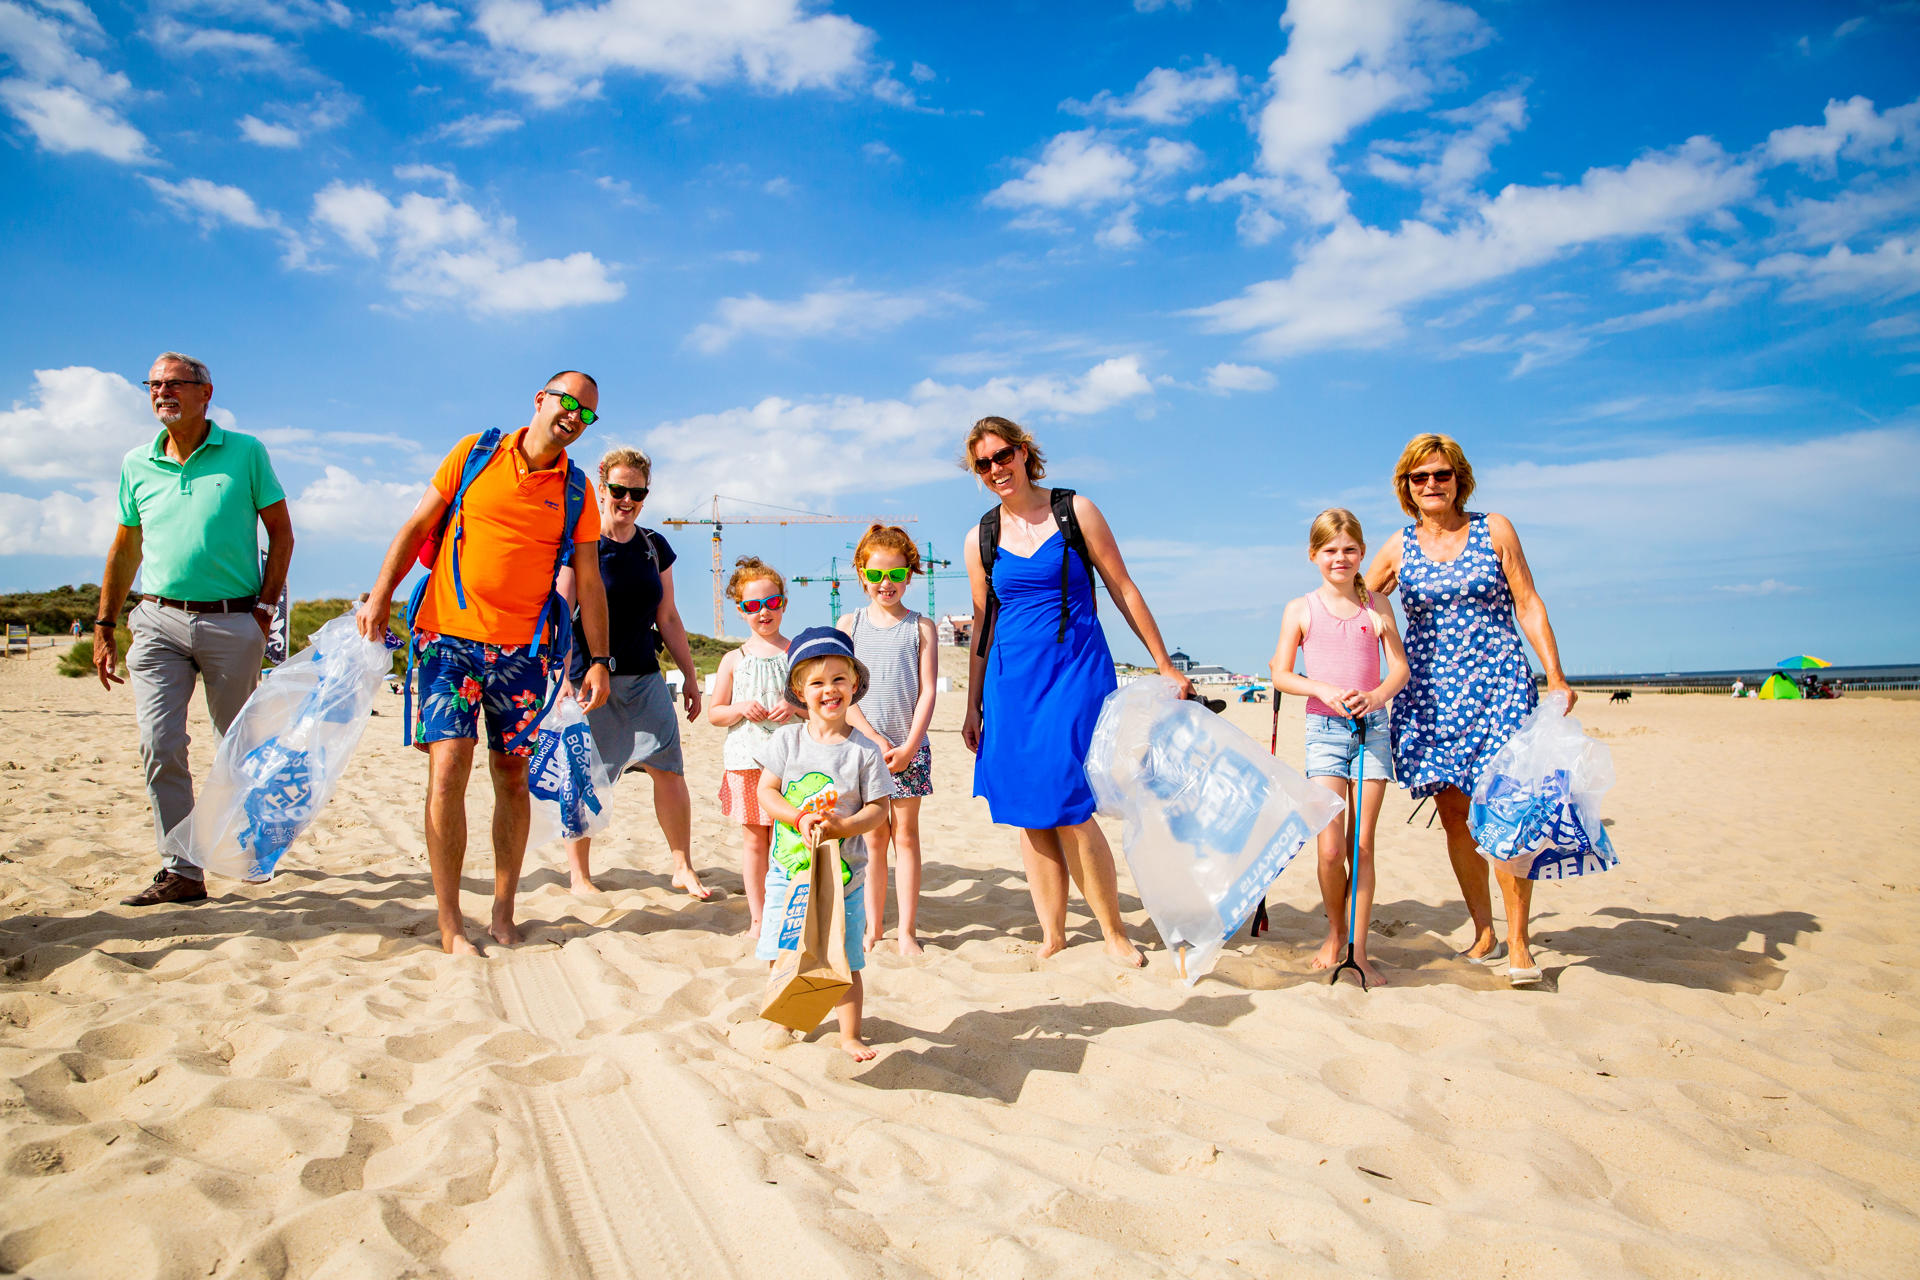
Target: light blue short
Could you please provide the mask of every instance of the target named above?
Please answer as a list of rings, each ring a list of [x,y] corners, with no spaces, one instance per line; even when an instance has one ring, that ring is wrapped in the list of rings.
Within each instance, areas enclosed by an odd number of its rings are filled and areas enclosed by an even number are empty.
[[[1308,713],[1306,717],[1305,746],[1306,775],[1310,778],[1328,776],[1355,780],[1359,772],[1360,744],[1347,719]],[[1366,716],[1365,781],[1392,781],[1393,775],[1388,708],[1382,708]]]
[[[761,930],[754,954],[756,959],[770,963],[778,958],[781,926],[794,885],[780,865],[774,861],[770,864],[765,886],[766,893]],[[864,939],[866,920],[863,876],[860,883],[846,891],[843,898],[845,919],[846,951],[850,970],[863,970],[865,962]]]

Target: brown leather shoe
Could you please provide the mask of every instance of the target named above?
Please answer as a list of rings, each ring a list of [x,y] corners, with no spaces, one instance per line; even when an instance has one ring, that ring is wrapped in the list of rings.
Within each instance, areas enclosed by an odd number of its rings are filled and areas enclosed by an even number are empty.
[[[181,903],[205,900],[208,896],[204,881],[194,879],[163,869],[145,889],[121,900],[122,905],[145,906],[167,903]]]

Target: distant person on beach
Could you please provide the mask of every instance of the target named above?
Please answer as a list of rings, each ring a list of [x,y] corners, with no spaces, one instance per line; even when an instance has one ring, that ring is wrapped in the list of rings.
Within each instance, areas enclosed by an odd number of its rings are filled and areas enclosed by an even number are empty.
[[[451,954],[480,954],[467,932],[459,895],[467,841],[465,798],[482,713],[485,717],[493,791],[494,894],[489,936],[504,946],[522,941],[513,910],[529,827],[528,761],[534,748],[526,730],[547,705],[551,648],[568,621],[553,616],[546,636],[535,636],[555,585],[555,565],[564,550],[570,560],[589,653],[580,698],[589,713],[606,700],[613,668],[597,549],[601,526],[598,508],[588,494],[571,529],[563,528],[572,465],[565,452],[597,418],[597,384],[585,373],[563,370],[547,380],[533,398],[534,411],[528,425],[505,435],[466,488],[455,521],[441,529],[481,435],[466,436],[444,457],[422,499],[394,537],[359,619],[360,633],[376,641],[386,633],[394,589],[413,566],[422,544],[441,531],[428,586],[414,625],[421,710],[413,741],[429,759],[425,827],[442,949]]]
[[[1367,942],[1376,889],[1374,836],[1387,782],[1393,778],[1389,706],[1410,675],[1389,598],[1367,590],[1363,574],[1365,539],[1358,517],[1341,507],[1321,512],[1310,525],[1308,554],[1323,580],[1318,589],[1287,604],[1270,670],[1276,689],[1306,698],[1306,777],[1339,795],[1347,805],[1345,821],[1326,825],[1318,837],[1318,877],[1328,921],[1327,937],[1310,965],[1318,971],[1336,967],[1345,953],[1350,913],[1353,920],[1354,959],[1369,987],[1385,981],[1368,957]],[[1356,813],[1360,820],[1354,874],[1349,884],[1349,850],[1356,848],[1352,833]],[[1294,673],[1296,654],[1304,654],[1305,675]],[[1364,743],[1354,727],[1364,724]],[[1351,914],[1347,897],[1356,896]],[[1381,675],[1383,653],[1388,673]]]
[[[722,746],[721,813],[742,829],[741,872],[749,909],[747,935],[757,938],[761,930],[773,828],[758,800],[762,754],[774,732],[797,714],[786,698],[789,641],[781,629],[787,600],[785,580],[777,571],[756,557],[739,557],[725,593],[745,619],[750,634],[744,644],[724,655],[718,667],[712,700],[707,709],[709,724],[729,730]]]
[[[1410,440],[1394,470],[1393,488],[1402,509],[1415,520],[1384,545],[1367,572],[1367,585],[1385,594],[1402,587],[1410,681],[1394,705],[1396,777],[1416,797],[1432,796],[1446,835],[1450,859],[1470,914],[1475,936],[1459,956],[1479,965],[1508,959],[1508,979],[1515,987],[1540,981],[1527,940],[1532,882],[1495,868],[1506,906],[1508,939],[1495,943],[1487,870],[1468,825],[1470,796],[1481,769],[1538,703],[1535,681],[1520,640],[1523,631],[1544,666],[1549,691],[1564,692],[1570,708],[1577,697],[1564,678],[1556,640],[1514,527],[1503,515],[1469,512],[1465,506],[1474,489],[1474,473],[1459,443],[1446,435],[1427,433]]]
[[[192,812],[194,800],[186,719],[198,674],[215,731],[224,734],[257,685],[272,617],[269,602],[279,599],[295,542],[285,496],[264,445],[252,436],[225,429],[207,419],[213,387],[206,364],[176,351],[156,358],[145,384],[161,432],[123,457],[119,483],[119,524],[107,557],[94,629],[94,666],[105,689],[117,684],[115,623],[139,570],[145,599],[127,617],[132,639],[127,656],[146,780],[163,866],[148,886],[121,901],[130,907],[205,900],[203,869],[166,850],[165,835]],[[257,543],[261,525],[268,531],[268,554],[263,568]]]
[[[1064,949],[1069,879],[1078,886],[1102,932],[1109,957],[1128,967],[1144,966],[1145,959],[1129,939],[1120,913],[1113,853],[1093,818],[1096,805],[1083,765],[1104,697],[1116,688],[1114,663],[1096,612],[1093,581],[1097,572],[1115,606],[1149,652],[1159,672],[1176,683],[1183,697],[1193,697],[1192,684],[1172,663],[1151,612],[1128,574],[1116,540],[1098,507],[1073,491],[1036,487],[1045,474],[1044,454],[1024,428],[1006,418],[989,416],[975,423],[966,437],[962,463],[1000,500],[962,540],[974,605],[974,634],[963,741],[977,755],[974,794],[988,800],[993,822],[1019,827],[1023,863],[1041,929],[1043,957]]]
[[[905,606],[904,595],[922,564],[917,546],[900,526],[873,524],[858,542],[854,554],[855,575],[870,604],[838,619],[837,628],[850,637],[856,655],[870,673],[871,686],[866,697],[849,711],[849,721],[879,747],[894,783],[885,821],[870,838],[867,950],[877,948],[884,934],[889,847],[895,852],[899,866],[896,887],[899,915],[898,952],[915,956],[923,950],[917,938],[917,906],[922,873],[919,815],[922,800],[932,793],[932,757],[928,733],[935,706],[939,635],[932,620]]]
[[[77,618],[72,620],[70,627],[70,635],[76,640],[86,633],[81,621]]]
[[[687,720],[693,721],[701,711],[700,679],[674,596],[672,569],[676,554],[661,534],[636,524],[650,487],[651,460],[638,449],[621,447],[604,454],[598,467],[602,530],[598,545],[600,573],[606,595],[614,672],[607,701],[587,715],[594,742],[610,777],[625,771],[644,771],[650,781],[655,815],[673,862],[672,884],[698,900],[711,896],[690,862],[691,808],[672,693],[661,673],[658,654],[663,644],[683,675],[682,696]],[[591,837],[565,841],[573,893],[596,892],[590,873]],[[573,661],[559,696],[572,696],[575,684],[585,678],[589,644],[578,609],[574,611]],[[571,603],[575,596],[573,571],[569,567],[560,573],[559,592]]]

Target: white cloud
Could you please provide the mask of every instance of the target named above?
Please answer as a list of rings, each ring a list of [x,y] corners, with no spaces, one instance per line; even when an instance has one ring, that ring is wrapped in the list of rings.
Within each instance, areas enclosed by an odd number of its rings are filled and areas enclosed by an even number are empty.
[[[241,22],[254,23],[292,32],[303,32],[322,25],[349,26],[352,21],[351,11],[338,0],[164,0],[163,7],[178,12],[206,13]]]
[[[796,190],[795,184],[789,179],[783,176],[776,176],[762,183],[762,189],[768,194],[782,198],[790,197]]]
[[[1803,592],[1805,587],[1789,584],[1773,578],[1768,578],[1757,582],[1714,585],[1711,589],[1718,592],[1746,595],[1763,596],[1781,594],[1793,594]]]
[[[326,465],[322,475],[311,482],[288,503],[298,533],[328,535],[354,541],[386,541],[391,535],[392,514],[411,511],[424,491],[424,484],[366,480],[337,465]],[[376,512],[380,519],[369,519]]]
[[[1816,172],[1834,173],[1840,156],[1866,164],[1910,163],[1920,158],[1920,99],[1878,114],[1871,100],[1857,95],[1843,102],[1832,98],[1825,107],[1823,124],[1794,126],[1772,132],[1764,146],[1768,159],[1775,164],[1794,164]]]
[[[122,164],[149,164],[153,158],[148,141],[140,131],[127,123],[114,109],[69,86],[36,85],[20,80],[0,81],[0,100],[47,150],[58,153],[93,153]]]
[[[1844,245],[1836,245],[1824,256],[1811,257],[1795,253],[1777,255],[1758,263],[1756,273],[1792,281],[1783,296],[1791,300],[1810,300],[1849,294],[1884,299],[1900,298],[1920,291],[1920,243],[1912,243],[1902,238],[1890,238],[1871,252],[1855,253]]]
[[[886,142],[875,140],[863,145],[862,152],[868,159],[883,163],[899,163],[900,157]]]
[[[256,32],[245,32],[185,23],[163,16],[154,22],[146,34],[149,43],[173,56],[185,55],[216,60],[234,71],[286,75],[298,69],[299,61],[293,49],[271,36]]]
[[[1089,102],[1065,101],[1061,108],[1073,112],[1158,125],[1180,125],[1211,108],[1239,96],[1238,76],[1234,69],[1209,58],[1202,65],[1187,72],[1169,68],[1155,68],[1144,77],[1130,94],[1122,97],[1103,90]]]
[[[1794,244],[1822,247],[1848,242],[1867,232],[1913,221],[1920,213],[1920,180],[1882,184],[1874,183],[1852,187],[1828,199],[1801,197],[1770,209],[1781,237]]]
[[[1138,211],[1138,205],[1130,203],[1118,211],[1110,221],[1095,234],[1095,242],[1107,248],[1124,250],[1137,247],[1145,241],[1134,222]]]
[[[0,556],[32,554],[63,556],[103,557],[112,541],[117,520],[117,500],[108,492],[87,496],[66,492],[57,492],[38,498],[11,493],[0,493]]]
[[[17,75],[0,82],[0,103],[49,151],[62,154],[94,154],[122,164],[146,164],[154,159],[149,141],[110,104],[129,95],[131,85],[123,74],[106,71],[97,61],[80,53],[80,46],[104,43],[104,33],[91,11],[81,4],[48,4],[39,12],[9,0],[0,0],[0,54],[13,61]]]
[[[87,366],[35,370],[32,403],[14,402],[10,410],[0,411],[0,472],[25,480],[87,480],[109,485],[117,478],[120,460],[129,449],[151,440],[159,429],[143,390],[119,374]]]
[[[986,197],[988,203],[1012,207],[1034,207],[1050,209],[1083,208],[1130,198],[1139,168],[1138,162],[1090,129],[1058,134],[1045,147],[1040,160],[1029,165],[1022,176],[1007,181]]]
[[[460,147],[473,147],[481,145],[502,134],[520,129],[524,122],[519,116],[510,112],[500,111],[487,114],[471,114],[444,124],[435,131],[434,136]]]
[[[1251,347],[1270,356],[1329,346],[1378,346],[1400,333],[1409,307],[1548,262],[1586,244],[1673,231],[1752,193],[1754,176],[1708,139],[1697,138],[1672,151],[1643,157],[1622,168],[1591,169],[1575,186],[1510,187],[1480,202],[1449,231],[1424,222],[1408,221],[1393,231],[1368,227],[1347,217],[1303,250],[1290,276],[1248,286],[1239,296],[1196,311],[1214,331],[1252,333]]]
[[[954,475],[958,444],[967,424],[991,412],[1028,422],[1090,416],[1152,394],[1152,386],[1134,355],[1102,361],[1077,377],[1001,377],[974,387],[945,385],[928,378],[915,385],[904,399],[868,400],[852,395],[800,401],[771,397],[753,405],[660,424],[643,443],[654,460],[659,511],[684,511],[714,492],[787,505],[830,502],[843,495],[872,488],[882,473],[890,491]]]
[[[690,346],[710,354],[724,349],[740,337],[750,335],[787,339],[861,335],[887,331],[938,309],[966,301],[951,295],[921,294],[888,294],[876,291],[834,288],[810,293],[791,301],[769,300],[755,294],[721,299],[715,309],[715,319],[694,329],[687,340]]]
[[[841,15],[808,13],[800,0],[732,0],[725,4],[663,3],[658,0],[615,0],[551,8],[542,0],[479,0],[473,25],[502,58],[497,69],[500,82],[546,104],[598,94],[602,76],[620,70],[703,86],[741,80],[759,89],[783,92],[841,87],[862,76],[874,32]]]
[[[266,122],[249,113],[239,120],[241,135],[247,140],[259,145],[275,148],[295,148],[301,143],[300,131],[289,126]]]
[[[1467,107],[1438,113],[1438,119],[1463,126],[1452,134],[1431,134],[1398,143],[1376,143],[1367,159],[1369,173],[1382,180],[1419,188],[1429,194],[1423,214],[1431,218],[1448,208],[1469,202],[1474,197],[1476,185],[1491,167],[1490,153],[1526,124],[1525,96],[1516,90],[1491,94]],[[1411,165],[1395,156],[1429,157]]]
[[[937,74],[929,65],[916,61],[911,64],[910,73],[911,78],[917,82],[922,83],[931,82],[937,78]]]
[[[182,213],[200,217],[211,222],[229,222],[252,229],[267,229],[279,226],[278,216],[262,212],[248,193],[239,187],[221,185],[199,178],[169,181],[147,177],[147,185],[166,202]]]
[[[1753,293],[1753,285],[1714,288],[1700,298],[1683,300],[1602,321],[1592,326],[1592,332],[1603,334],[1625,332],[1680,320],[1726,308]]]
[[[593,254],[579,251],[562,258],[524,262],[511,217],[490,218],[465,201],[410,192],[393,201],[370,184],[350,185],[335,181],[315,196],[313,219],[363,256],[378,260],[390,286],[413,307],[436,301],[461,302],[482,313],[533,313],[619,299],[626,289]]]
[[[1277,384],[1277,380],[1271,372],[1261,367],[1222,362],[1206,369],[1207,384],[1214,391],[1224,393],[1240,391],[1249,392],[1260,392],[1270,390]]]
[[[1200,150],[1191,143],[1155,137],[1148,141],[1142,153],[1142,168],[1145,173],[1155,176],[1171,175],[1198,166],[1202,158]]]
[[[444,167],[426,164],[407,164],[394,166],[392,173],[397,180],[412,185],[438,184],[450,198],[458,195],[461,185],[455,173]]]
[[[1678,393],[1645,393],[1617,397],[1585,407],[1562,420],[1566,422],[1606,420],[1657,421],[1713,415],[1779,413],[1791,407],[1799,400],[1793,393],[1781,387],[1757,387],[1753,388],[1711,389]]]

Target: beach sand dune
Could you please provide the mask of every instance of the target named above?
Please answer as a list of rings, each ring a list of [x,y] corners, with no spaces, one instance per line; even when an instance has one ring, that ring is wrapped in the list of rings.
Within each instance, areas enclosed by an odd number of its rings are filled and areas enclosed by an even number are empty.
[[[573,898],[550,850],[531,853],[521,901],[529,942],[474,963],[438,954],[419,818],[425,762],[400,742],[400,700],[386,697],[339,795],[266,886],[216,882],[214,902],[141,911],[115,905],[156,867],[129,696],[56,676],[43,653],[0,669],[0,1269],[39,1277],[684,1275],[1009,1276],[1911,1275],[1920,1247],[1920,1029],[1913,976],[1920,961],[1920,704],[1872,699],[1774,705],[1686,695],[1579,711],[1613,749],[1621,781],[1608,806],[1623,865],[1608,875],[1539,888],[1535,929],[1547,981],[1529,992],[1450,957],[1467,936],[1438,831],[1395,792],[1381,823],[1375,950],[1393,984],[1368,994],[1307,971],[1323,926],[1309,857],[1290,868],[1272,894],[1272,935],[1236,943],[1197,987],[1177,983],[1122,870],[1123,904],[1153,963],[1126,974],[1086,944],[1044,963],[1012,838],[972,799],[958,693],[937,714],[921,961],[882,948],[868,968],[868,1033],[880,1057],[855,1065],[820,1034],[799,1043],[755,1017],[765,973],[747,957],[735,834],[716,813],[720,733],[688,732],[697,861],[725,895],[701,905],[673,892],[643,780],[623,783],[596,859],[605,893]],[[482,921],[491,875],[485,774],[472,787],[468,912]],[[1281,756],[1299,765],[1300,706],[1281,709]],[[1228,714],[1265,743],[1267,707],[1234,705]],[[210,760],[213,735],[196,711],[195,759]],[[1075,941],[1097,937],[1076,909]]]

